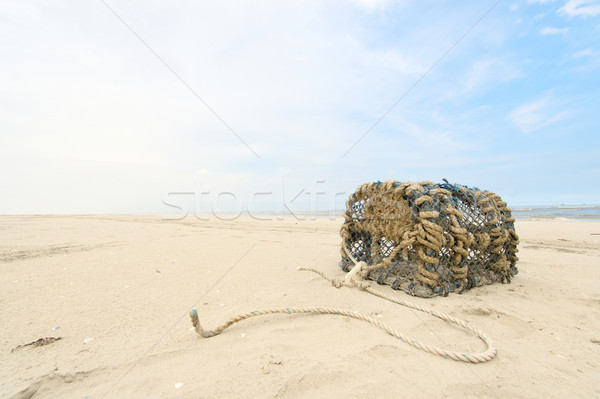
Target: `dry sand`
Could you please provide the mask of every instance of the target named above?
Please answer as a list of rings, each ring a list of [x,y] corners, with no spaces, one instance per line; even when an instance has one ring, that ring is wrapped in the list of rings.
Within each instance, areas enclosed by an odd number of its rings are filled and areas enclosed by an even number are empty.
[[[382,286],[384,291],[469,321],[488,333],[498,346],[498,356],[489,363],[473,365],[448,360],[414,349],[364,322],[333,315],[283,315],[255,318],[239,323],[215,338],[203,339],[190,330],[189,309],[195,306],[205,327],[213,327],[233,315],[253,309],[288,306],[332,306],[378,316],[398,330],[432,344],[464,351],[480,351],[486,348],[477,338],[434,318],[412,311],[355,289],[336,289],[315,274],[295,270],[299,266],[315,267],[336,278],[344,275],[337,265],[339,258],[339,220],[266,220],[203,221],[192,218],[173,220],[143,216],[0,216],[0,397],[29,398],[217,398],[222,397],[297,398],[301,397],[522,398],[600,397],[600,222],[517,222],[517,232],[521,235],[519,273],[509,285],[495,284],[435,299],[418,299]],[[46,337],[63,338],[46,346],[13,348]]]

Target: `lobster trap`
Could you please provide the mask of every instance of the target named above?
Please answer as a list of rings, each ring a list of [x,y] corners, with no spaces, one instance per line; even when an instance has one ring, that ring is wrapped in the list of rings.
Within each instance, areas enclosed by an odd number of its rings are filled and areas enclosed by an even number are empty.
[[[462,292],[471,288],[497,282],[508,283],[518,271],[516,267],[519,238],[515,231],[514,220],[506,204],[496,193],[445,182],[441,184],[425,181],[417,183],[388,180],[384,182],[366,183],[358,187],[346,203],[345,221],[341,228],[342,245],[340,265],[344,271],[350,271],[356,263],[362,261],[367,264],[364,277],[406,292],[411,295],[421,297],[447,296],[449,292]]]

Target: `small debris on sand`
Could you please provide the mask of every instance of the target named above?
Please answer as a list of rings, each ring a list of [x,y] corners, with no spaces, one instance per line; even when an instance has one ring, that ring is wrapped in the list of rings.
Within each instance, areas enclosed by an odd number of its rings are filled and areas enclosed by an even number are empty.
[[[41,338],[35,341],[31,342],[27,344],[19,345],[16,347],[12,349],[11,353],[17,349],[29,346],[32,346],[37,347],[47,345],[54,342],[62,339],[62,337],[54,338],[56,337],[44,337],[46,338]]]

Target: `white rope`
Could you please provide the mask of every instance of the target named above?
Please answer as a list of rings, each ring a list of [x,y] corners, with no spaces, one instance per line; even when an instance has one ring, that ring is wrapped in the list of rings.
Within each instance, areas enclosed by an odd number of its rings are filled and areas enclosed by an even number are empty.
[[[387,300],[428,314],[459,326],[475,334],[486,344],[487,348],[484,352],[472,354],[453,351],[420,342],[392,328],[369,316],[341,309],[320,307],[312,308],[280,308],[257,310],[235,316],[213,330],[204,330],[200,323],[196,309],[192,309],[190,313],[191,320],[196,332],[202,337],[207,338],[218,335],[234,324],[252,317],[273,314],[296,314],[300,313],[311,314],[331,314],[349,317],[368,322],[384,330],[389,334],[418,349],[447,358],[468,363],[482,363],[493,359],[496,355],[496,348],[491,339],[482,331],[465,321],[450,316],[441,312],[429,309],[407,302],[372,289],[367,283],[360,281],[362,268],[367,265],[363,262],[358,262],[355,266],[346,276],[345,280],[330,279],[323,273],[317,270],[309,268],[301,268],[297,270],[315,272],[332,283],[336,287],[346,286],[351,287],[358,286],[360,289]]]

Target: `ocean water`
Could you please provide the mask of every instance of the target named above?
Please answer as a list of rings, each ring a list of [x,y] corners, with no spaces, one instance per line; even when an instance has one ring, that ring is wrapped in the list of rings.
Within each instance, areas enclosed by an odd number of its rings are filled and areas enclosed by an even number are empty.
[[[600,221],[600,205],[578,205],[570,206],[566,205],[552,206],[509,206],[513,216],[518,220],[550,220],[563,221],[567,220],[588,221]],[[234,220],[241,216],[254,218],[258,220],[277,220],[283,218],[295,218],[299,220],[313,220],[327,218],[332,220],[344,217],[345,210],[339,209],[335,210],[315,210],[309,211],[305,210],[283,211],[223,212],[204,213],[196,216],[201,218],[214,217],[225,220]],[[181,214],[179,215],[169,215],[164,217],[171,219],[178,219],[186,216],[188,214]]]
[[[518,206],[512,207],[509,205],[513,215],[518,220],[557,220],[600,221],[600,205],[577,205],[571,206],[567,205],[549,206]],[[342,217],[346,210],[334,210],[336,211],[307,212],[296,212],[296,216],[302,218],[311,218],[336,217]]]
[[[571,220],[594,221],[600,221],[600,205],[576,205],[572,206],[564,205],[558,206],[548,206],[510,207],[513,215],[517,220]]]

